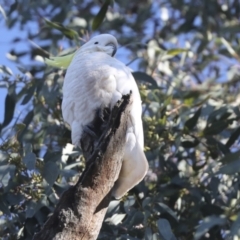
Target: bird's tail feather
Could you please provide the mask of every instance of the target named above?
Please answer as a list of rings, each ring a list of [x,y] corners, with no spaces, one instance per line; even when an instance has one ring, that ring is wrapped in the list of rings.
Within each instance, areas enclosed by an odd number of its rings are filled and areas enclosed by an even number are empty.
[[[121,198],[124,195],[132,188],[140,182],[145,176],[148,170],[149,166],[148,167],[148,162],[144,153],[138,142],[136,142],[136,143],[130,154],[128,152],[127,158],[123,160],[122,168],[121,169],[118,179],[115,183],[113,190],[113,196],[117,199]]]

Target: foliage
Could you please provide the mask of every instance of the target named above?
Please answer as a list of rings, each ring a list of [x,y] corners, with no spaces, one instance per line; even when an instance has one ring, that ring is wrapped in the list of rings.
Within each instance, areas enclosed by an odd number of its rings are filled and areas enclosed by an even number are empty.
[[[4,120],[1,125],[0,166],[0,236],[4,239],[31,239],[34,232],[38,231],[54,208],[63,191],[75,182],[84,167],[84,160],[79,149],[75,149],[70,143],[70,130],[63,122],[61,114],[61,91],[65,70],[49,69],[41,62],[43,57],[66,53],[62,48],[70,47],[73,52],[90,33],[108,32],[116,35],[123,50],[117,57],[121,58],[135,70],[134,75],[141,91],[145,136],[145,149],[150,166],[150,170],[145,180],[132,190],[120,201],[113,200],[110,205],[98,239],[155,239],[174,240],[203,239],[240,239],[239,183],[240,159],[239,137],[240,133],[239,120],[240,116],[239,105],[239,54],[240,47],[238,39],[240,10],[239,0],[232,0],[225,2],[212,0],[196,1],[177,0],[157,1],[144,0],[138,1],[105,1],[101,3],[90,1],[31,1],[19,0],[15,2],[3,1],[0,11],[6,18],[6,27],[10,29],[22,29],[27,33],[27,39],[21,36],[13,39],[13,48],[9,55],[18,67],[20,74],[15,74],[6,66],[0,66],[1,73],[1,88],[6,88],[8,93],[2,105],[5,111]],[[18,49],[17,44],[27,42],[27,50]],[[31,59],[30,63],[26,63],[26,55]]]

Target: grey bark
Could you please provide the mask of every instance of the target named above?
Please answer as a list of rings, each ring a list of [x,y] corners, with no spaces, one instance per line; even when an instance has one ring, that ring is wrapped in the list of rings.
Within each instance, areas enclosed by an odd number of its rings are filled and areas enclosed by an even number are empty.
[[[131,94],[123,96],[111,111],[106,108],[99,111],[93,123],[85,130],[81,140],[81,145],[86,161],[86,167],[76,185],[68,189],[62,196],[56,208],[39,233],[35,234],[33,240],[64,240],[68,239],[75,240],[92,240],[97,239],[99,232],[111,198],[111,193],[114,183],[118,176],[121,168],[124,150],[127,122],[131,104],[130,102]],[[91,131],[88,130],[90,126]]]

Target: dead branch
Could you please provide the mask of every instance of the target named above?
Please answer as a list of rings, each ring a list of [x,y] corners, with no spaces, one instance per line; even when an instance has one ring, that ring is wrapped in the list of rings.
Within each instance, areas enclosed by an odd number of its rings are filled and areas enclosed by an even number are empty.
[[[124,149],[127,123],[128,118],[131,105],[130,100],[131,94],[124,96],[114,107],[112,111],[106,108],[98,112],[96,117],[92,124],[86,128],[81,140],[81,145],[86,161],[86,167],[76,185],[68,189],[62,196],[55,210],[43,227],[41,231],[34,236],[33,240],[64,240],[68,239],[75,240],[95,240],[98,235],[108,206],[111,199],[111,191],[118,176],[121,168]]]

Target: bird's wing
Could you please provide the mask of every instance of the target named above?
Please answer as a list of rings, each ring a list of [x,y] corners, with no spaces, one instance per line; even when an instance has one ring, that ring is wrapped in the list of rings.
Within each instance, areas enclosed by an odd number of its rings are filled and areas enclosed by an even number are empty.
[[[124,159],[123,162],[121,170],[118,178],[116,182],[115,183],[113,190],[113,196],[117,199],[121,198],[123,196],[131,189],[141,181],[145,176],[148,170],[148,162],[142,149],[138,142],[136,140],[136,143],[129,155],[128,153],[127,159]],[[136,137],[134,136],[129,136],[129,137],[134,139]]]
[[[118,71],[117,78],[117,91],[123,94],[127,94],[131,89],[133,96],[133,102],[128,121],[128,126],[126,136],[126,141],[124,157],[121,170],[118,179],[115,184],[113,191],[113,196],[118,199],[120,198],[127,192],[136,185],[143,179],[147,172],[148,168],[148,162],[143,151],[143,133],[142,118],[141,120],[142,110],[141,101],[139,91],[136,83],[131,73],[128,68],[124,66],[124,68],[117,68],[122,71]]]

